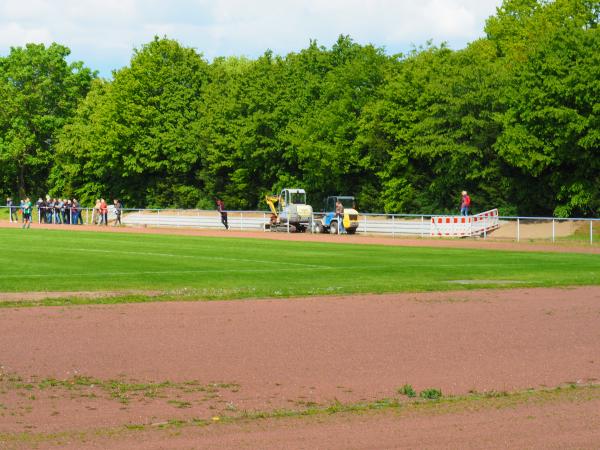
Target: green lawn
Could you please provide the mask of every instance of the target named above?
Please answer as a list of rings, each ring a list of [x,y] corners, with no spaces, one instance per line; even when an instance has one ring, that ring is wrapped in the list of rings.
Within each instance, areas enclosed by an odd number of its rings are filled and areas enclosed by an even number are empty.
[[[0,229],[0,292],[46,291],[159,290],[171,295],[205,298],[245,298],[352,293],[450,290],[489,287],[556,286],[600,284],[600,256],[587,254],[543,253],[364,245],[352,245],[245,239],[199,237],[48,230]]]

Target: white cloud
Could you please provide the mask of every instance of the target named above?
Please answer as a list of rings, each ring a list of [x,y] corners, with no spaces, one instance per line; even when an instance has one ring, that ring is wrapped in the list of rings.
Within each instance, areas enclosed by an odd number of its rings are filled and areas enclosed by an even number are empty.
[[[0,23],[0,48],[5,48],[23,46],[28,43],[51,42],[52,38],[51,32],[46,28],[40,26],[26,27],[18,23],[10,22],[5,23]]]
[[[460,47],[482,35],[485,19],[494,13],[501,0],[214,0],[2,0],[0,7],[0,54],[6,54],[10,46],[21,46],[28,42],[58,42],[71,48],[75,59],[83,60],[90,67],[99,69],[107,77],[112,69],[128,64],[132,49],[150,41],[154,35],[166,35],[179,40],[182,44],[196,48],[208,57],[223,55],[241,55],[256,56],[269,49],[281,54],[299,50],[307,46],[310,39],[316,39],[321,44],[330,46],[340,34],[348,34],[360,43],[370,43],[387,48],[389,52],[404,51],[431,38],[436,42],[448,41],[452,47]]]

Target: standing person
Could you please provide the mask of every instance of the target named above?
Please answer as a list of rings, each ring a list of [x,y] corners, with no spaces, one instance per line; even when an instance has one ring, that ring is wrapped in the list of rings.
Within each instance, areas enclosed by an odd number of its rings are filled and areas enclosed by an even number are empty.
[[[467,192],[468,191],[462,191],[461,195],[462,195],[461,199],[460,214],[462,216],[468,216],[471,203],[471,200]]]
[[[47,204],[45,200],[41,198],[40,197],[40,202],[38,208],[39,215],[38,219],[39,223],[47,223],[47,219],[46,215],[47,209]]]
[[[100,204],[101,224],[107,226],[108,218],[108,206],[105,200],[106,199],[101,198],[100,200]]]
[[[62,198],[58,198],[56,202],[55,203],[55,209],[56,219],[57,223],[65,224],[64,215],[64,201]]]
[[[71,201],[68,199],[64,199],[65,219],[63,223],[66,224],[70,224],[71,222],[72,217],[71,206]]]
[[[79,216],[79,210],[78,205],[75,199],[71,199],[73,200],[70,200],[71,210],[71,223],[72,225],[76,225],[78,224]]]
[[[41,209],[43,201],[41,197],[40,196],[36,202],[36,206],[38,215],[38,222],[41,223],[42,217],[42,213]],[[23,199],[20,203],[24,203]]]
[[[100,199],[97,199],[94,206],[92,216],[92,222],[95,226],[96,225],[100,223]]]
[[[53,213],[54,205],[52,199],[47,196],[46,199],[46,220],[48,224],[52,224],[53,222]]]
[[[59,202],[60,207],[60,211],[62,218],[62,222],[63,224],[67,224],[67,213],[68,215],[67,208],[67,200],[65,199],[60,199]]]
[[[13,203],[12,197],[8,197],[7,200],[6,204],[9,210],[9,219],[10,223],[14,222],[18,222],[17,212],[17,208],[16,207]]]
[[[53,205],[54,222],[57,224],[61,224],[60,209],[60,199],[53,199]]]
[[[343,225],[344,215],[344,209],[343,205],[339,199],[337,199],[335,206],[336,217],[338,218],[338,234],[345,234],[345,230]]]
[[[228,231],[229,228],[228,223],[228,216],[224,203],[221,199],[217,198],[216,201],[217,209],[220,214],[222,223]]]
[[[29,229],[31,224],[31,220],[32,206],[30,199],[27,197],[24,202],[22,206],[23,216],[23,223],[22,227],[23,229],[27,228]]]
[[[77,212],[77,218],[75,221],[75,225],[79,224],[83,225],[84,224],[82,216],[82,209],[79,203],[76,199],[72,199],[72,203]]]
[[[122,205],[120,201],[118,199],[114,199],[114,209],[116,217],[115,221],[113,225],[113,226],[117,226],[117,223],[120,227],[122,225],[121,220]]]
[[[53,205],[52,200],[47,194],[45,199],[46,207],[45,213],[46,219],[46,223],[50,224],[53,223]]]

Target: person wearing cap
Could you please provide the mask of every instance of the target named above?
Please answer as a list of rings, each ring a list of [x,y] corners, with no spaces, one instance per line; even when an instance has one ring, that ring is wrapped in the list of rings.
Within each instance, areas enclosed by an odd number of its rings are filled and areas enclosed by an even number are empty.
[[[467,192],[468,191],[462,191],[462,195],[460,209],[460,215],[463,216],[468,216],[471,202],[471,200]]]

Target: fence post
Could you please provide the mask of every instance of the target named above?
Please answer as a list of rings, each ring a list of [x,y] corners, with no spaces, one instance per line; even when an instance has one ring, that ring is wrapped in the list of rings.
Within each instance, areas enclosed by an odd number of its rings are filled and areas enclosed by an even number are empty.
[[[368,229],[367,231],[367,217],[366,215],[362,216],[364,217],[364,225],[365,231],[363,232],[367,233]]]
[[[392,237],[395,238],[395,217],[396,216],[392,215]]]
[[[521,218],[517,217],[517,242],[520,242],[520,219]]]
[[[554,244],[555,240],[555,220],[553,217],[552,222],[552,241]]]
[[[421,238],[425,237],[424,236],[424,216],[421,216]]]
[[[590,245],[593,245],[593,222],[594,221],[590,220]]]
[[[487,224],[488,226],[487,219],[487,215],[484,215],[484,240],[488,239],[487,238]]]
[[[263,212],[263,232],[266,232],[266,213]]]
[[[241,210],[240,215],[240,231],[243,231],[243,213]]]

